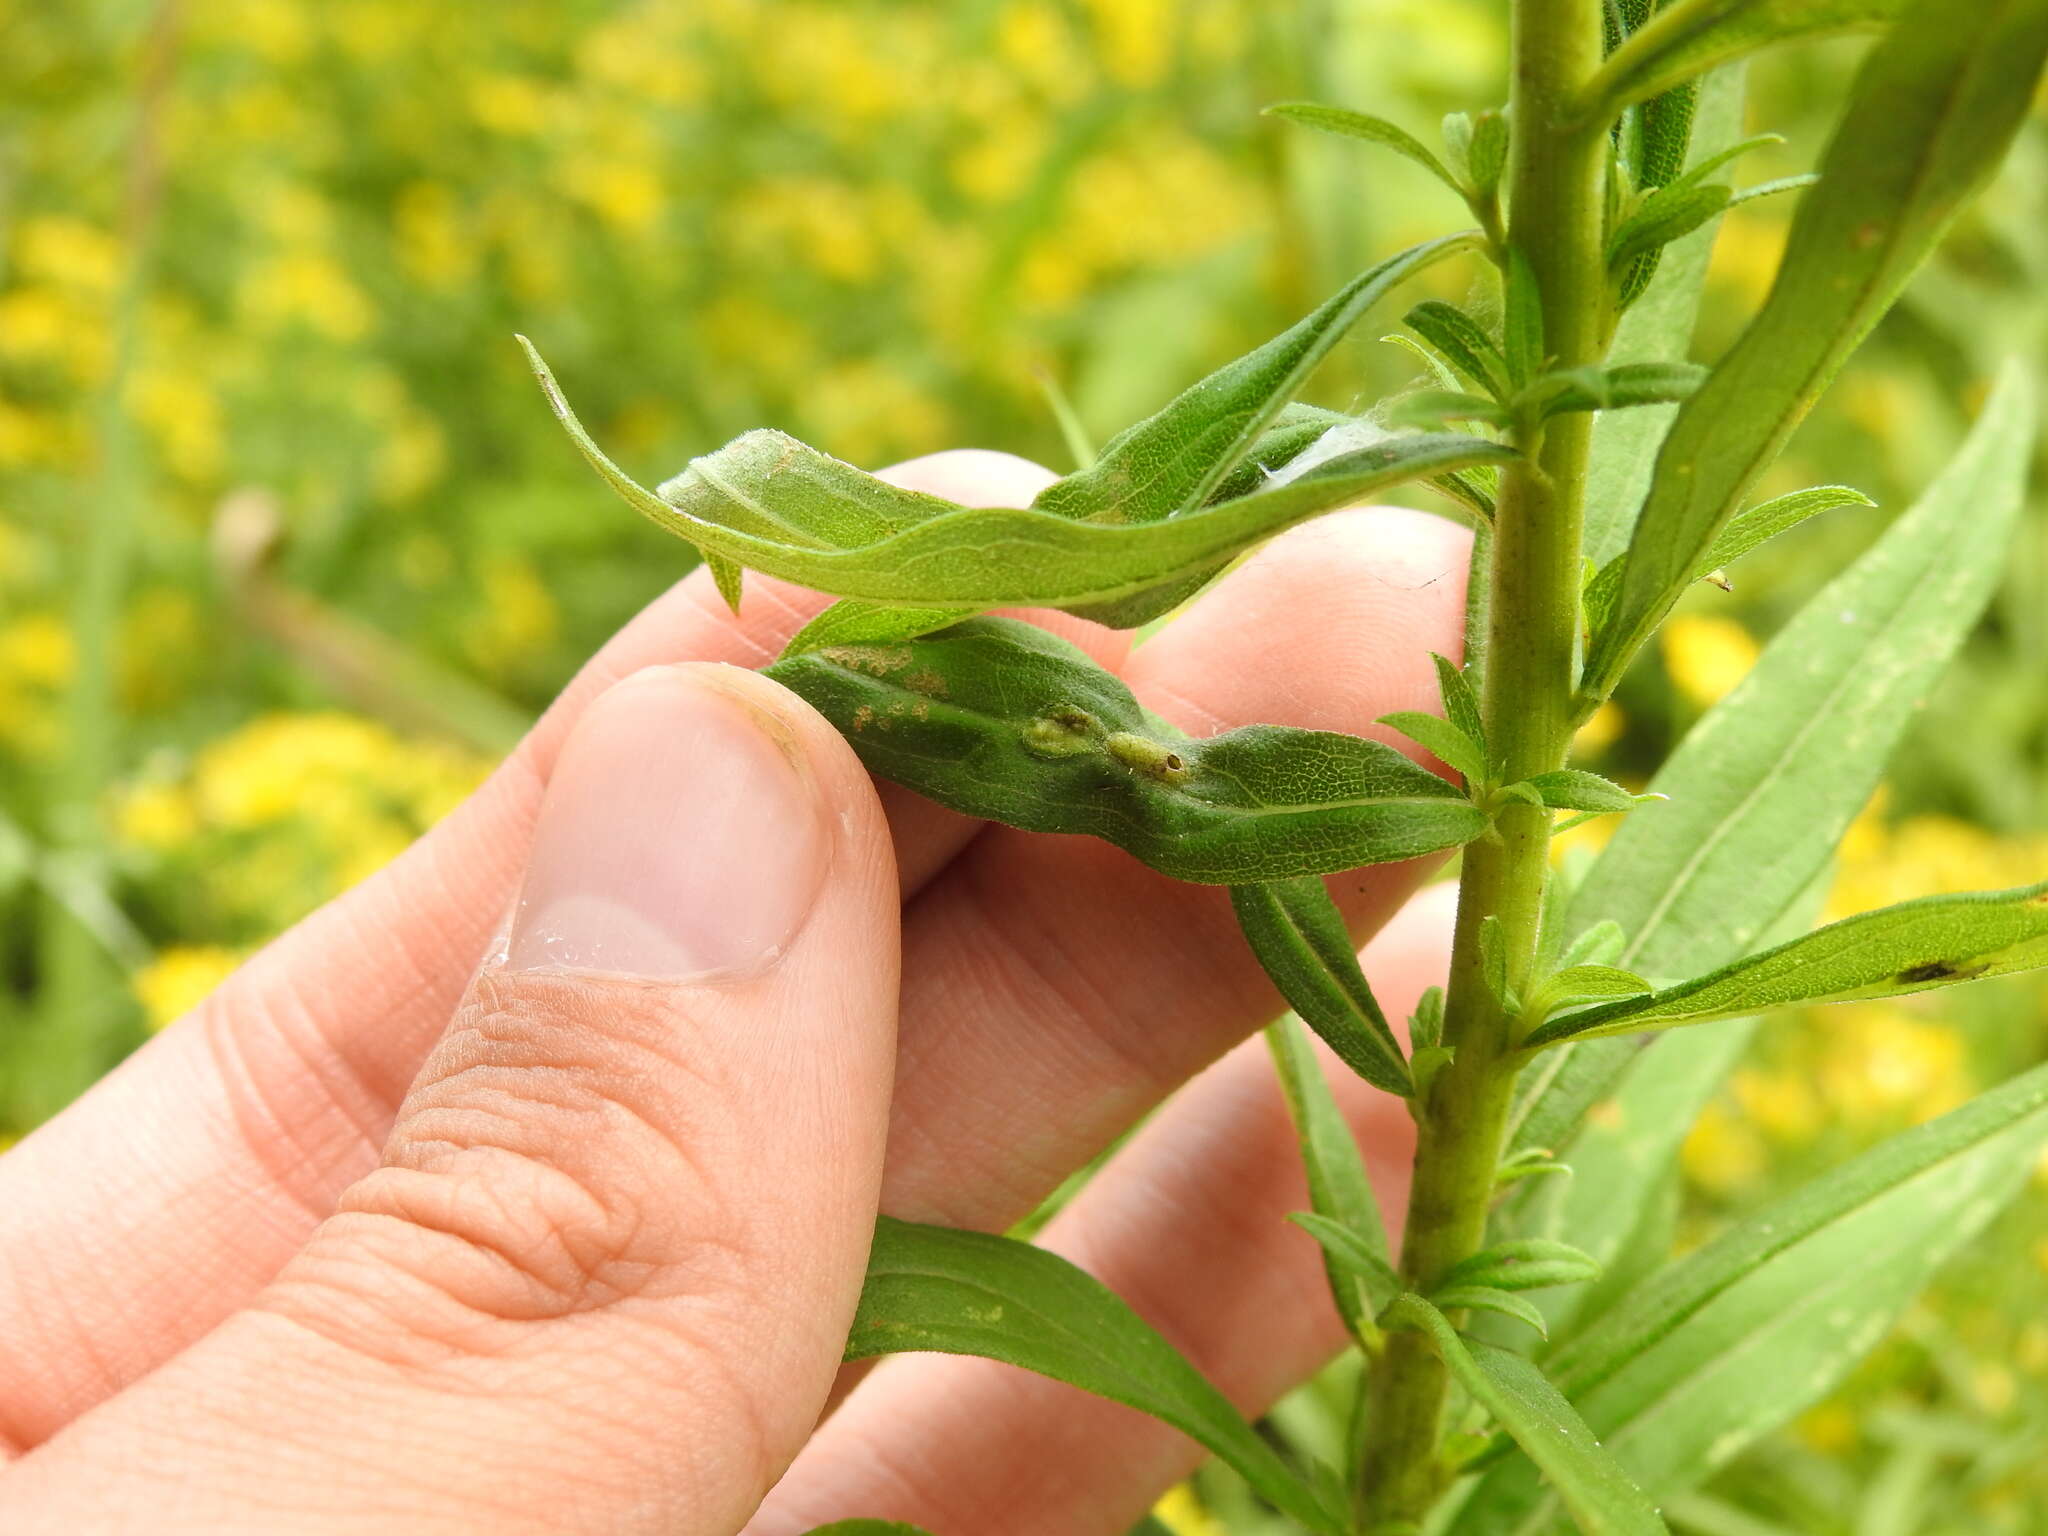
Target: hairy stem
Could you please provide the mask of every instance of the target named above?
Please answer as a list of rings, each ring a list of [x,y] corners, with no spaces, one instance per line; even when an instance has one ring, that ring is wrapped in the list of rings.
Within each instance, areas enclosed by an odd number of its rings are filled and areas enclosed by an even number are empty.
[[[1407,1285],[1426,1296],[1449,1267],[1478,1250],[1484,1238],[1513,1080],[1513,1020],[1484,980],[1478,939],[1485,919],[1498,919],[1512,988],[1525,988],[1536,947],[1547,863],[1550,812],[1516,802],[1501,812],[1493,834],[1466,849],[1443,1038],[1455,1053],[1418,1109],[1418,1144],[1400,1266]],[[1515,0],[1508,242],[1528,259],[1542,297],[1546,350],[1557,368],[1600,362],[1612,329],[1604,257],[1605,138],[1601,128],[1571,121],[1577,94],[1602,60],[1601,0]],[[1584,485],[1592,417],[1577,413],[1557,417],[1522,446],[1529,458],[1505,473],[1497,506],[1490,575],[1492,594],[1484,704],[1490,749],[1510,782],[1563,765],[1573,725]],[[1420,1520],[1441,1491],[1446,1475],[1440,1453],[1447,1377],[1424,1336],[1397,1331],[1371,1379],[1361,1416],[1356,1512],[1361,1529]]]

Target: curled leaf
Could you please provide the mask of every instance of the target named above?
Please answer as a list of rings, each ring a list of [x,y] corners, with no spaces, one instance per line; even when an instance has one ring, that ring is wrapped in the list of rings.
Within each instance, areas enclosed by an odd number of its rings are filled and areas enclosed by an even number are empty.
[[[900,645],[825,647],[773,664],[766,672],[806,699],[840,729],[871,770],[966,814],[1034,831],[1092,835],[1110,841],[1174,878],[1205,883],[1254,884],[1421,855],[1460,844],[1484,830],[1484,817],[1456,788],[1384,744],[1338,734],[1256,725],[1205,740],[1161,736],[1123,684],[1076,649],[1033,624],[982,617]]]
[[[655,496],[633,482],[591,442],[530,343],[529,357],[572,439],[609,485],[642,514],[710,554],[823,591],[902,608],[1056,606],[1132,627],[1165,613],[1222,563],[1290,526],[1409,479],[1428,478],[1476,464],[1510,462],[1514,454],[1502,445],[1450,434],[1390,436],[1324,463],[1299,478],[1165,521],[1136,524],[1081,522],[1042,509],[968,508],[888,484],[776,431],[753,431],[693,464]]]

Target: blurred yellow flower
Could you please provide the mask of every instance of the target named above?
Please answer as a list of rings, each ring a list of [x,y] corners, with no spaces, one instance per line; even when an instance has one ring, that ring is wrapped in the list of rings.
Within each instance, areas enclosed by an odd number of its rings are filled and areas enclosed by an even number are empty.
[[[1224,1527],[1205,1511],[1189,1486],[1180,1483],[1158,1500],[1151,1512],[1153,1518],[1176,1536],[1226,1536]]]
[[[1860,858],[1846,856],[1830,902],[1829,915],[1844,915],[1925,895],[2014,886],[2038,881],[2048,866],[2048,836],[2001,836],[1952,817],[1928,814],[1909,817],[1881,829],[1879,837]]]
[[[257,263],[243,278],[239,294],[241,307],[254,323],[278,330],[301,324],[337,342],[359,341],[368,333],[376,315],[369,300],[344,268],[327,255],[303,252],[270,257]]]
[[[201,831],[201,821],[189,790],[183,785],[148,783],[131,788],[117,803],[114,818],[115,834],[125,843],[160,851],[171,850],[194,839]]]
[[[1801,1073],[1746,1068],[1736,1073],[1732,1086],[1736,1100],[1747,1117],[1768,1134],[1781,1141],[1800,1143],[1811,1139],[1823,1121],[1822,1108],[1816,1099],[1811,1085]]]
[[[45,759],[55,752],[63,735],[58,701],[75,665],[75,647],[70,627],[52,611],[30,612],[0,627],[0,741],[25,758]]]
[[[309,8],[282,0],[218,0],[199,9],[193,20],[199,36],[209,45],[245,48],[274,65],[288,65],[301,61],[311,49],[314,40]]]
[[[165,708],[214,663],[214,637],[207,634],[198,600],[188,589],[154,583],[136,592],[121,620],[117,650],[121,700],[127,708],[143,711]]]
[[[1166,74],[1179,21],[1178,8],[1166,0],[1085,0],[1098,38],[1099,55],[1111,78],[1132,89],[1156,86]]]
[[[1626,727],[1626,718],[1622,710],[1611,699],[1602,703],[1578,730],[1573,739],[1572,749],[1574,756],[1597,756],[1620,738]]]
[[[544,83],[531,77],[504,73],[487,73],[468,82],[466,97],[471,113],[480,124],[494,132],[510,136],[534,136],[547,129],[551,114],[551,92]]]
[[[976,138],[953,152],[947,164],[953,180],[963,193],[979,202],[1002,202],[1016,197],[1027,188],[1044,155],[1049,137],[1048,124],[1043,117],[1019,110],[986,122]]]
[[[900,373],[876,362],[860,361],[829,367],[816,378],[808,403],[821,440],[832,453],[856,463],[872,465],[912,453],[931,451],[945,444],[951,436],[951,414],[943,402]]]
[[[486,671],[497,676],[512,671],[555,642],[559,635],[560,617],[558,608],[534,564],[524,556],[501,552],[486,559],[481,571],[483,609],[479,618],[465,628],[465,650]]]
[[[64,215],[42,215],[21,219],[14,232],[16,269],[22,277],[73,289],[101,299],[111,296],[121,276],[123,264],[119,242],[112,234],[82,219]]]
[[[140,366],[126,381],[126,401],[135,419],[149,431],[159,450],[163,465],[181,480],[199,484],[216,482],[225,471],[225,425],[218,400],[208,383],[189,372],[157,365]]]
[[[1857,1415],[1847,1404],[1829,1400],[1806,1412],[1795,1423],[1795,1433],[1810,1447],[1823,1455],[1841,1457],[1852,1451],[1860,1440],[1861,1428]]]
[[[852,284],[868,284],[880,274],[883,254],[867,216],[867,203],[858,189],[842,180],[805,175],[764,181],[749,189],[723,214],[733,242],[749,259],[814,271],[835,280]]]
[[[1883,1003],[1837,1005],[1815,1020],[1815,1027],[1825,1029],[1828,1046],[1819,1063],[1819,1087],[1826,1100],[1845,1120],[1878,1120],[1902,1113],[1915,1122],[1933,1118],[1960,1105],[1972,1091],[1963,1039],[1956,1030],[1937,1021],[1918,1018],[1901,1006]]]
[[[416,38],[424,10],[410,0],[350,0],[349,4],[322,9],[322,17],[345,49],[367,63],[387,59]]]
[[[162,951],[131,978],[131,988],[142,1006],[148,1026],[158,1031],[191,1011],[240,965],[241,956],[232,949],[214,945],[173,946]]]
[[[1735,1196],[1757,1183],[1768,1167],[1768,1155],[1754,1128],[1739,1118],[1720,1101],[1710,1102],[1681,1146],[1680,1164],[1686,1177],[1694,1186],[1719,1197]]]
[[[112,339],[104,308],[56,287],[30,285],[0,294],[0,358],[10,362],[49,365],[61,370],[74,385],[91,386],[105,378],[111,359]]]
[[[653,227],[664,203],[663,186],[656,167],[650,163],[617,158],[600,159],[578,167],[569,184],[574,195],[612,228],[629,233],[645,233]]]
[[[76,660],[76,647],[68,624],[54,612],[42,611],[23,615],[0,628],[0,686],[55,691],[68,681]]]
[[[451,289],[473,279],[478,266],[477,231],[467,226],[452,189],[443,182],[415,180],[401,188],[393,204],[393,230],[399,262],[412,276],[431,289]]]
[[[1774,280],[1789,227],[1781,213],[1764,208],[1761,212],[1746,208],[1731,211],[1722,218],[1712,251],[1708,279],[1710,284],[1723,289],[1745,310],[1761,303]]]
[[[423,824],[437,818],[481,775],[481,765],[449,748],[403,741],[380,723],[336,712],[265,715],[205,748],[195,762],[192,781],[195,803],[208,824],[224,828],[254,828],[291,819],[344,823],[358,811],[385,803]]]
[[[1675,687],[1694,707],[1705,708],[1716,702],[1740,682],[1756,662],[1760,647],[1746,629],[1734,619],[1711,615],[1677,614],[1666,624],[1660,636],[1665,664]]]
[[[686,43],[661,24],[666,13],[655,7],[643,7],[595,27],[577,47],[577,66],[584,76],[661,106],[680,107],[701,101],[708,84],[706,67],[686,49]]]

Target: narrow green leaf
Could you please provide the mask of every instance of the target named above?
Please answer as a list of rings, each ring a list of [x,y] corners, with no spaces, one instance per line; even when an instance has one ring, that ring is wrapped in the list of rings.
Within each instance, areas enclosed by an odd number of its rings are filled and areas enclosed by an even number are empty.
[[[1646,256],[1706,224],[1727,208],[1733,193],[1725,186],[1706,184],[1657,191],[1615,229],[1608,243],[1607,258],[1610,268],[1618,274],[1638,258]]]
[[[1231,900],[1240,925],[1258,961],[1287,1002],[1354,1072],[1385,1091],[1406,1096],[1411,1090],[1407,1064],[1359,965],[1355,947],[1342,916],[1318,876],[1308,876],[1293,880],[1232,887]]]
[[[1937,480],[1861,559],[1820,593],[1773,639],[1748,677],[1698,723],[1650,785],[1669,800],[1639,808],[1622,823],[1576,892],[1564,916],[1567,932],[1610,918],[1625,924],[1632,938],[1616,962],[1653,976],[1687,975],[1730,963],[1754,947],[1820,875],[1835,844],[1872,793],[1894,746],[1979,616],[2001,575],[2021,502],[2034,431],[2032,391],[2016,365],[2003,374],[1965,444]],[[1515,1111],[1514,1145],[1564,1146],[1586,1108],[1641,1047],[1633,1041],[1596,1041],[1547,1052],[1524,1074]]]
[[[1471,152],[1475,134],[1474,122],[1469,113],[1453,111],[1441,120],[1441,135],[1452,166],[1459,174],[1469,177]]]
[[[1655,990],[1650,982],[1632,971],[1603,964],[1580,964],[1565,967],[1544,980],[1532,993],[1528,1003],[1528,1014],[1533,1021],[1541,1021],[1563,1009],[1593,1003],[1647,996]]]
[[[1435,1292],[1430,1299],[1434,1305],[1446,1311],[1464,1310],[1490,1312],[1527,1325],[1541,1337],[1547,1337],[1547,1325],[1541,1310],[1524,1297],[1502,1289],[1476,1284],[1448,1284]]]
[[[1958,27],[1949,0],[1919,0],[1863,65],[1850,107],[1824,158],[1821,185],[1800,203],[1777,279],[1761,312],[1679,415],[1659,455],[1659,473],[1630,543],[1613,620],[1594,637],[1586,668],[1588,692],[1605,697],[1636,650],[1686,586],[1736,508],[1839,368],[2000,160],[2026,111],[2048,49],[2048,0],[1985,0],[1966,27]]]
[[[1523,1148],[1503,1159],[1497,1170],[1495,1183],[1504,1188],[1526,1179],[1550,1175],[1573,1176],[1574,1168],[1551,1155],[1546,1148]]]
[[[1357,420],[1341,413],[1296,402],[1286,406],[1256,440],[1242,462],[1216,486],[1208,504],[1213,505],[1247,496],[1262,488],[1272,476],[1337,426]]]
[[[1545,1293],[1539,1300],[1555,1338],[1569,1339],[1669,1256],[1675,1219],[1677,1160],[1686,1135],[1744,1053],[1759,1023],[1751,1018],[1726,1020],[1713,1029],[1687,1030],[1630,1040],[1609,1040],[1556,1047],[1537,1060],[1539,1065],[1562,1053],[1619,1051],[1625,1059],[1599,1089],[1600,1098],[1562,1144],[1577,1173],[1573,1180],[1526,1186],[1496,1212],[1494,1228],[1503,1235],[1542,1235],[1570,1241],[1603,1264],[1605,1272],[1597,1285]],[[1808,932],[1832,882],[1825,870],[1770,928],[1768,941]]]
[[[1098,456],[1098,450],[1069,398],[1055,376],[1047,369],[1039,368],[1032,371],[1059,429],[1065,446],[1078,472],[1092,467]]]
[[[1783,142],[1779,134],[1758,135],[1706,153],[1688,170],[1683,164],[1703,93],[1697,83],[1689,83],[1643,104],[1632,113],[1638,124],[1637,185],[1643,189],[1660,189],[1664,195],[1675,196],[1700,186],[1709,176],[1745,152],[1767,144]],[[1661,246],[1629,263],[1622,271],[1618,304],[1625,313],[1647,289],[1661,265]],[[1730,196],[1729,205],[1741,199]]]
[[[1442,388],[1456,390],[1460,383],[1459,376],[1444,358],[1414,337],[1396,332],[1381,336],[1381,342],[1395,345],[1407,352],[1421,364],[1428,378]]]
[[[1403,321],[1447,360],[1464,378],[1496,399],[1506,397],[1505,359],[1499,346],[1480,324],[1461,308],[1441,300],[1431,299],[1412,307]]]
[[[1614,52],[1586,88],[1584,115],[1588,121],[1608,121],[1630,104],[1646,100],[1711,69],[1773,43],[1886,22],[1899,16],[1907,0],[1679,0],[1666,6]]]
[[[1505,427],[1512,422],[1512,413],[1493,399],[1459,391],[1420,389],[1399,397],[1388,409],[1387,418],[1392,426],[1433,430],[1445,423],[1460,421],[1478,421],[1494,427]]]
[[[1601,1265],[1589,1255],[1569,1244],[1545,1238],[1523,1238],[1496,1243],[1453,1266],[1444,1276],[1444,1285],[1483,1285],[1509,1292],[1580,1283],[1599,1277]]]
[[[1517,1010],[1517,1003],[1509,982],[1508,958],[1503,928],[1499,916],[1489,915],[1481,919],[1478,941],[1484,978],[1489,990],[1500,1004],[1511,1013]]]
[[[804,1536],[932,1536],[924,1528],[901,1522],[864,1518],[838,1521],[813,1529]]]
[[[1656,1037],[1656,1050],[1636,1051],[1568,1144],[1575,1178],[1522,1188],[1496,1215],[1501,1230],[1566,1238],[1603,1265],[1604,1274],[1593,1286],[1551,1291],[1538,1298],[1555,1339],[1570,1339],[1647,1274],[1666,1262],[1671,1251],[1679,1152],[1686,1136],[1749,1046],[1757,1024],[1754,1020],[1730,1020],[1715,1028]]]
[[[1782,496],[1741,513],[1730,522],[1696,566],[1693,580],[1708,580],[1763,543],[1821,512],[1845,505],[1875,506],[1866,495],[1845,486],[1825,486]],[[1610,621],[1619,596],[1625,560],[1619,556],[1602,567],[1586,587],[1583,599],[1586,627],[1596,633]]]
[[[1585,551],[1598,565],[1623,553],[1635,516],[1650,486],[1655,455],[1676,413],[1676,406],[1650,406],[1635,411],[1603,414],[1594,421],[1592,454],[1587,468]],[[1684,361],[1689,355],[1692,333],[1716,226],[1710,224],[1663,249],[1639,295],[1625,308],[1608,351],[1607,363]],[[1740,136],[1743,112],[1742,70],[1737,66],[1715,72],[1702,82],[1692,134],[1699,158],[1709,160]]]
[[[973,609],[903,607],[846,597],[824,609],[789,640],[780,656],[785,659],[824,647],[852,645],[886,645],[912,639],[943,629],[972,615]]]
[[[1473,235],[1458,234],[1419,244],[1364,272],[1289,330],[1195,384],[1151,417],[1117,434],[1091,468],[1053,483],[1037,495],[1033,507],[1071,520],[1110,524],[1154,524],[1203,506],[1295,395],[1332,347],[1395,286],[1447,257],[1472,247]]]
[[[2048,1140],[2048,1066],[2011,1080],[1952,1113],[1903,1133],[1773,1204],[1638,1286],[1556,1355],[1548,1368],[1589,1424],[1643,1488],[1662,1499],[1685,1490],[1826,1393],[1879,1341],[1945,1260],[1972,1237],[2020,1190]],[[1549,1530],[1544,1494],[1520,1459],[1493,1468],[1461,1509],[1457,1536]]]
[[[1168,611],[1186,592],[1157,599],[1162,589],[1204,572],[1294,524],[1408,479],[1427,478],[1473,464],[1510,462],[1514,454],[1500,445],[1453,435],[1395,436],[1332,460],[1300,478],[1160,524],[1084,524],[1037,509],[963,508],[931,496],[894,487],[777,432],[749,432],[664,485],[664,501],[629,480],[585,435],[535,354],[534,363],[579,448],[624,500],[673,534],[754,569],[839,595],[904,606],[1051,606],[1099,614],[1115,599],[1151,598],[1117,615],[1128,628]]]
[[[1757,200],[1790,192],[1803,190],[1818,184],[1820,178],[1817,174],[1807,173],[1777,178],[1741,189],[1730,197],[1728,204],[1730,208]]]
[[[1434,985],[1424,989],[1419,997],[1414,1012],[1410,1017],[1410,1036],[1412,1048],[1417,1051],[1438,1045],[1441,1040],[1444,1012],[1445,995],[1443,987]]]
[[[1160,736],[1123,683],[1072,646],[1030,623],[981,617],[900,645],[824,647],[774,664],[765,670],[820,711],[844,734],[871,771],[969,815],[1033,831],[1087,834],[1111,841],[1174,879],[1247,885],[1410,857],[1457,845],[1483,831],[1486,819],[1456,788],[1385,744],[1343,735],[1255,725],[1202,741]]]
[[[1547,357],[1541,296],[1533,270],[1526,256],[1517,248],[1509,252],[1504,301],[1504,352],[1510,386],[1519,391],[1544,371]]]
[[[1401,711],[1379,717],[1377,723],[1387,725],[1422,746],[1463,776],[1469,784],[1480,784],[1486,781],[1488,771],[1483,747],[1456,725],[1438,716],[1412,711]]]
[[[1688,398],[1707,377],[1707,370],[1691,363],[1663,362],[1585,368],[1547,375],[1531,386],[1530,395],[1541,401],[1544,418],[1569,412],[1605,411],[1673,403]]]
[[[1527,1043],[1534,1048],[1561,1040],[1657,1030],[1791,1007],[1895,996],[2048,966],[2048,883],[2005,891],[1929,897],[1859,914],[1778,947],[1735,962],[1715,972],[1639,998],[1596,1007],[1554,1021],[1532,1032]]]
[[[1411,1293],[1396,1299],[1385,1318],[1424,1330],[1449,1370],[1550,1479],[1585,1536],[1669,1536],[1651,1503],[1613,1460],[1573,1408],[1533,1365],[1518,1355],[1461,1337],[1435,1307]]]
[[[1481,199],[1492,198],[1498,190],[1506,165],[1510,144],[1510,128],[1506,115],[1499,110],[1487,109],[1473,119],[1471,140],[1466,152],[1467,165],[1474,193]]]
[[[1259,1493],[1314,1531],[1341,1536],[1345,1523],[1277,1455],[1215,1388],[1114,1293],[1062,1258],[1032,1245],[993,1235],[912,1224],[883,1217],[878,1223],[866,1280],[844,1354],[849,1362],[891,1353],[934,1352],[981,1356],[1021,1367],[1139,1409],[1181,1430],[1236,1468]]]
[[[1388,148],[1426,169],[1448,187],[1462,195],[1464,188],[1455,174],[1422,141],[1383,118],[1338,107],[1305,101],[1274,104],[1264,109],[1264,115],[1274,116],[1337,135],[1370,142]]]
[[[1699,94],[1698,82],[1689,80],[1641,104],[1637,111],[1637,146],[1635,161],[1638,186],[1661,187],[1669,184],[1681,173],[1687,158]]]
[[[1848,486],[1829,485],[1780,496],[1741,513],[1733,518],[1695,568],[1698,580],[1731,564],[1758,546],[1818,514],[1845,505],[1873,507],[1877,504],[1863,493]]]
[[[743,593],[743,569],[738,564],[714,554],[706,554],[705,563],[712,573],[717,590],[731,611],[735,613],[739,611]]]
[[[1785,143],[1784,136],[1776,133],[1766,133],[1748,137],[1702,156],[1682,173],[1664,183],[1657,183],[1665,193],[1676,193],[1705,183],[1707,178],[1736,159],[1757,149]]]
[[[1299,1022],[1284,1017],[1266,1030],[1266,1037],[1296,1130],[1314,1213],[1335,1223],[1364,1244],[1381,1265],[1391,1269],[1384,1221],[1356,1140],[1333,1095],[1316,1054]],[[1326,1275],[1338,1310],[1352,1336],[1364,1340],[1377,1335],[1373,1316],[1385,1300],[1361,1283],[1360,1273],[1338,1266],[1326,1256]]]
[[[1384,1233],[1379,1234],[1379,1247],[1372,1239],[1337,1221],[1312,1212],[1294,1212],[1287,1218],[1317,1241],[1332,1264],[1365,1285],[1375,1310],[1390,1300],[1402,1288],[1399,1276],[1384,1256]]]
[[[1606,814],[1632,811],[1638,803],[1638,797],[1599,775],[1581,769],[1561,769],[1538,775],[1521,782],[1536,793],[1543,804],[1552,808]]]
[[[1437,673],[1445,717],[1480,748],[1483,759],[1486,754],[1486,735],[1480,703],[1475,691],[1462,670],[1442,655],[1432,653],[1432,660]],[[1478,777],[1487,777],[1483,771]]]
[[[1559,962],[1560,968],[1588,965],[1611,965],[1621,954],[1627,942],[1626,933],[1619,923],[1610,918],[1602,919],[1581,931],[1564,951]]]

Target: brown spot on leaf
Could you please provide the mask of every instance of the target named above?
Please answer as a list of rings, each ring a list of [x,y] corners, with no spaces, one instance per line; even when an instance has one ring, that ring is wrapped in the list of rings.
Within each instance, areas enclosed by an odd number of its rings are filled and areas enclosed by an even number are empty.
[[[1967,966],[1945,961],[1932,961],[1901,970],[1895,977],[1899,983],[1909,985],[1919,985],[1950,980],[1963,981],[1982,975],[1991,968],[1989,961]]]

